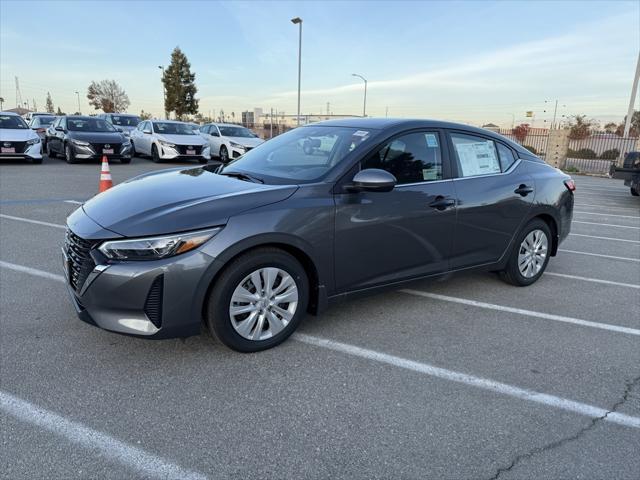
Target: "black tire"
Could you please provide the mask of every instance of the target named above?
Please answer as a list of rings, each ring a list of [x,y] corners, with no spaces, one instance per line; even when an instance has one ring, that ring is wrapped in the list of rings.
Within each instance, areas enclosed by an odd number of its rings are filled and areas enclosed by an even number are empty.
[[[227,346],[239,352],[254,352],[263,350],[276,346],[288,338],[296,329],[306,313],[309,295],[309,283],[305,270],[295,257],[277,248],[266,247],[258,248],[240,256],[227,265],[211,289],[206,302],[206,323],[211,334]],[[267,267],[275,267],[285,271],[295,280],[298,293],[298,304],[292,318],[282,331],[270,338],[263,340],[250,340],[240,335],[233,326],[229,311],[232,296],[237,286],[249,275],[258,269]]]
[[[131,146],[131,157],[133,158],[137,155],[137,151],[136,153],[134,142],[130,140]]]
[[[515,240],[506,268],[500,272],[501,278],[507,283],[517,286],[527,286],[536,282],[543,274],[549,262],[552,243],[552,237],[550,229],[546,222],[539,219],[533,219],[520,231]],[[546,235],[547,245],[546,255],[543,263],[539,271],[531,277],[527,277],[522,274],[519,267],[518,262],[523,242],[528,235],[535,230],[540,230]]]
[[[121,158],[120,161],[121,164],[130,164],[131,162],[131,158]]]
[[[34,164],[42,164],[43,161],[42,158],[38,158],[40,159],[33,158],[32,160],[31,158],[31,162]]]
[[[207,164],[208,162],[208,160],[206,158],[202,157],[203,158],[199,158],[198,161],[201,164]]]
[[[152,145],[151,154],[151,158],[154,163],[160,163],[161,161],[158,150],[155,144]]]
[[[64,150],[65,154],[65,159],[67,163],[72,164],[77,163],[77,158],[76,160],[75,155],[72,150],[72,149],[69,144],[65,144]]]
[[[220,149],[219,156],[220,161],[224,164],[228,163],[229,159],[229,156],[228,151],[225,145],[222,145]]]
[[[47,157],[52,159],[57,157],[57,154],[52,150],[50,145],[48,141],[46,144],[46,151]]]
[[[640,192],[635,188],[634,187],[630,187],[630,192],[632,196],[640,196]]]

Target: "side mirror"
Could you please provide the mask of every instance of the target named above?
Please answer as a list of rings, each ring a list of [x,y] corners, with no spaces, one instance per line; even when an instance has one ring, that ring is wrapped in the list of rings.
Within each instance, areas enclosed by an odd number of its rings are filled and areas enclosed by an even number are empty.
[[[364,191],[375,192],[389,192],[395,187],[397,180],[394,175],[384,170],[378,169],[366,169],[359,172],[354,176],[352,184],[346,187],[348,190],[354,192]]]
[[[63,127],[61,126],[56,126],[55,129],[57,131],[64,131]]]

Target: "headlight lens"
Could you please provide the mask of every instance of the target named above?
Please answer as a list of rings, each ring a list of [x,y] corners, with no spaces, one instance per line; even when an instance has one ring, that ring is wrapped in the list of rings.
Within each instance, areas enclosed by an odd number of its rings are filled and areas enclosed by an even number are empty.
[[[187,252],[200,246],[206,242],[218,233],[222,227],[215,228],[194,232],[163,236],[136,239],[108,241],[104,243],[98,248],[107,258],[117,260],[154,260],[169,257]]]
[[[31,139],[26,142],[27,145],[33,145],[39,143],[40,143],[40,137],[36,137],[38,138]]]
[[[245,150],[244,149],[246,148],[242,145],[234,142],[230,142],[230,146],[236,148]]]
[[[175,144],[168,142],[164,140],[159,140],[159,143],[164,146],[173,148],[174,146],[175,148]]]
[[[75,144],[75,145],[88,147],[90,144],[87,142],[75,139],[71,139],[71,142]]]

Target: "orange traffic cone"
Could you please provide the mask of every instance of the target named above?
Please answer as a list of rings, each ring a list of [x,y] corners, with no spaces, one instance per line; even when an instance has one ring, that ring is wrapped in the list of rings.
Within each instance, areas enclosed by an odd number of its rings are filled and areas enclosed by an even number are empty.
[[[106,154],[102,158],[102,164],[100,178],[99,188],[99,192],[103,192],[107,190],[113,186],[108,160]]]

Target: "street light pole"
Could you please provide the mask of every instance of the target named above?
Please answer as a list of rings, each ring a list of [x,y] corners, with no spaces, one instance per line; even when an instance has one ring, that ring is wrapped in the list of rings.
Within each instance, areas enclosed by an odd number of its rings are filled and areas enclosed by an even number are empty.
[[[164,108],[165,119],[167,119],[166,100],[166,90],[164,82],[164,75],[165,73],[164,68],[161,64],[157,67],[162,71],[163,97],[163,110]]]
[[[363,113],[363,117],[366,117],[366,109],[367,89],[367,79],[365,79],[362,75],[356,74],[355,73],[351,75],[357,77],[364,81],[364,98]]]
[[[628,110],[624,128],[623,137],[628,137],[629,133],[634,110],[635,99],[638,89],[638,84],[640,76],[640,52],[639,54],[632,89]]]
[[[298,85],[297,108],[297,126],[300,126],[301,102],[301,57],[302,35],[302,25],[303,21],[300,17],[296,17],[291,19],[291,23],[299,25],[299,39],[298,62]]]
[[[79,91],[75,91],[76,95],[77,95],[78,107],[78,113],[81,114],[80,99],[79,95]]]

